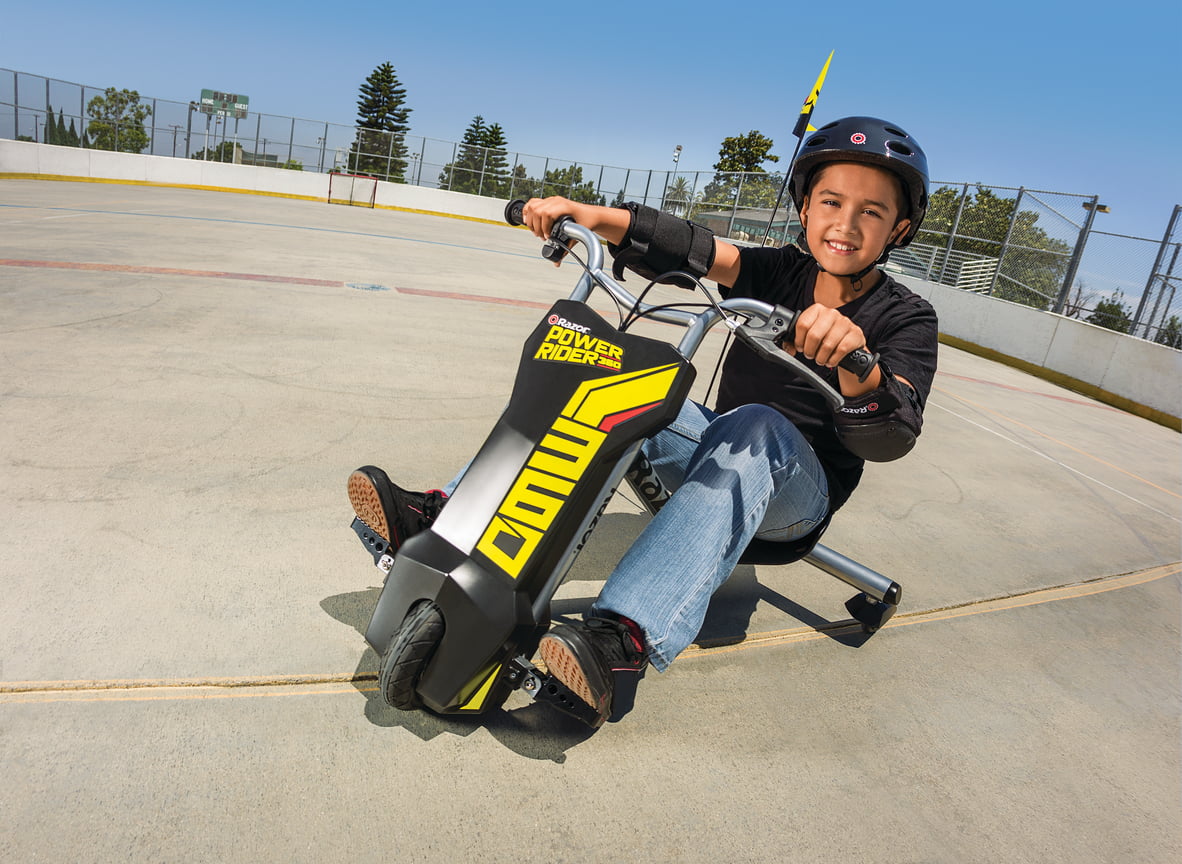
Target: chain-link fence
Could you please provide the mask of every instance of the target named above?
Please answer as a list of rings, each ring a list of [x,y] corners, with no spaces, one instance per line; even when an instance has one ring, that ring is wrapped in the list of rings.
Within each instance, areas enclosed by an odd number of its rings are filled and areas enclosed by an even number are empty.
[[[1182,205],[1177,205],[1174,209],[1164,236],[1157,248],[1154,262],[1127,332],[1176,349],[1182,349],[1182,292],[1178,291],[1182,276],[1182,266],[1179,261],[1182,244]],[[1126,245],[1130,242],[1142,244],[1141,238],[1129,238],[1118,235],[1106,235],[1120,240]],[[1138,248],[1138,253],[1143,254],[1143,248]]]
[[[141,97],[133,101],[118,92],[0,68],[0,137],[76,146],[309,171],[364,173],[391,181],[506,199],[559,194],[581,201],[603,204],[637,201],[702,223],[721,236],[743,243],[782,245],[794,241],[800,230],[799,216],[783,191],[784,173],[683,172],[675,170],[637,170],[530,155],[476,145],[291,117],[254,113],[242,118],[202,113],[200,104]],[[893,253],[887,268],[951,286],[1057,312],[1182,349],[1182,299],[1176,290],[1181,227],[1177,210],[1162,241],[1111,234],[1093,229],[1097,213],[1107,212],[1095,196],[963,183],[933,182],[928,217],[911,246]]]

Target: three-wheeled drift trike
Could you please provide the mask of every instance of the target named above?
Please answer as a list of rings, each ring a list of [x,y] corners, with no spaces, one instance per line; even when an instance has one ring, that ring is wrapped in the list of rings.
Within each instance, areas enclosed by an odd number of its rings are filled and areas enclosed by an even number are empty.
[[[794,332],[795,312],[745,297],[716,301],[703,286],[707,302],[663,307],[645,304],[605,271],[602,242],[590,230],[567,219],[558,222],[541,254],[554,262],[581,246],[583,271],[568,299],[557,301],[526,339],[509,403],[437,518],[426,530],[409,538],[393,555],[386,541],[357,518],[352,526],[386,579],[364,637],[381,658],[379,682],[383,700],[400,709],[426,708],[440,714],[479,714],[499,707],[515,688],[593,724],[596,711],[530,661],[550,623],[550,601],[622,481],[627,479],[645,507],[654,513],[668,495],[640,452],[643,442],[674,419],[694,380],[693,356],[710,328],[721,323],[760,354],[793,369],[826,396],[835,409],[844,404],[841,395],[779,345],[784,334]],[[821,545],[784,557],[805,559],[860,591],[845,606],[867,632],[874,632],[894,611],[902,594],[898,583]],[[678,345],[629,332],[628,326],[642,316],[684,328]],[[621,310],[621,323],[614,327],[586,303],[595,287],[607,292]],[[844,367],[863,375],[877,359],[863,350],[844,359]],[[762,543],[752,559],[764,564],[776,559],[775,544]],[[505,208],[509,224],[521,225],[522,201]]]

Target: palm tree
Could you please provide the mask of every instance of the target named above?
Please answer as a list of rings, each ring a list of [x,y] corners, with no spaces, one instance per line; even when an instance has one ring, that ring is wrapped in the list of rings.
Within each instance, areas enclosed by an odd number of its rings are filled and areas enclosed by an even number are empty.
[[[687,218],[692,202],[691,197],[692,191],[688,180],[683,176],[677,176],[666,186],[663,209],[676,215],[683,215]]]

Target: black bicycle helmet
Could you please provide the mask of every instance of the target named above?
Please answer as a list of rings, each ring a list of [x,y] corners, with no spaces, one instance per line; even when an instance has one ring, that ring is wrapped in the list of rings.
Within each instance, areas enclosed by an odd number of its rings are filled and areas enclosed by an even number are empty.
[[[901,179],[908,198],[909,212],[902,214],[911,220],[908,230],[894,244],[889,244],[880,261],[893,249],[907,246],[915,236],[927,212],[929,180],[926,156],[915,140],[898,126],[880,119],[869,117],[848,117],[826,124],[806,139],[790,171],[790,193],[798,212],[802,206],[810,178],[817,169],[829,162],[860,162],[879,166],[895,173]]]

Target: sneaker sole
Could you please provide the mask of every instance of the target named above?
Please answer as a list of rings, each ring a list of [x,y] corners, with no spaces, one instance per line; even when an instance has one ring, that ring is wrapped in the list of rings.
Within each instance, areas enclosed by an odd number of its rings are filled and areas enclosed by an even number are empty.
[[[573,650],[566,642],[552,636],[544,636],[539,645],[539,653],[548,671],[583,701],[598,712],[599,716],[596,726],[602,725],[608,713],[608,706],[599,703],[596,699],[594,693],[580,662]]]
[[[385,512],[376,488],[370,478],[360,471],[354,471],[348,479],[348,496],[357,517],[371,529],[381,536],[389,544],[392,540],[390,528],[386,521]]]

